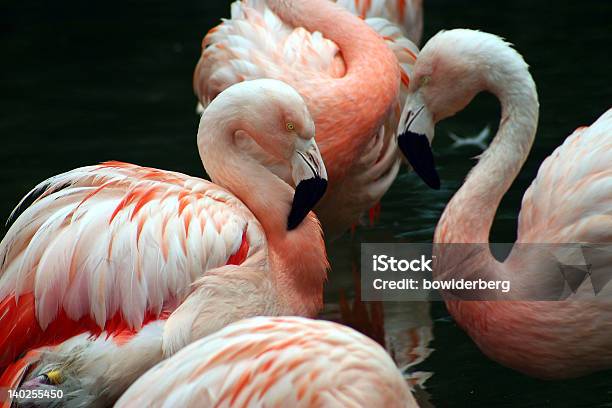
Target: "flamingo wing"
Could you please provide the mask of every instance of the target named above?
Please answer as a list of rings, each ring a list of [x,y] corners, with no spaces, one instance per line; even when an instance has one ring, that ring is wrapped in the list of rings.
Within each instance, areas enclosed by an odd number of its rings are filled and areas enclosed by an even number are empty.
[[[41,346],[55,344],[82,332],[123,332],[127,329],[136,331],[148,322],[172,311],[191,291],[191,284],[207,270],[228,264],[239,264],[265,244],[261,226],[245,206],[227,191],[205,180],[180,174],[118,162],[108,162],[100,165],[79,168],[52,178],[42,183],[24,199],[13,215],[14,222],[0,245],[0,325],[3,329],[0,335],[0,367],[5,366],[26,350]],[[33,202],[17,216],[28,201]]]
[[[422,0],[337,0],[337,3],[343,6],[354,14],[359,16],[364,19],[380,17],[400,27],[409,39],[416,44],[420,44],[423,26],[423,15]]]
[[[524,196],[519,221],[518,242],[570,243],[575,242],[598,243],[608,243],[612,241],[612,109],[605,113],[589,127],[579,128],[543,162],[535,179]]]
[[[267,7],[266,2],[262,0],[235,1],[231,6],[231,17],[209,31],[202,41],[203,52],[194,74],[194,89],[204,107],[223,90],[232,85],[241,81],[267,77],[283,80],[288,83],[295,83],[309,76],[321,76],[337,77],[344,74],[344,63],[340,55],[338,46],[317,32],[311,33],[302,28],[294,28],[285,23]]]
[[[345,66],[339,47],[332,41],[325,38],[318,32],[311,33],[301,27],[293,27],[284,22],[268,8],[265,1],[261,0],[235,1],[231,7],[231,17],[209,31],[202,41],[203,52],[194,73],[194,89],[203,107],[207,106],[213,98],[229,86],[242,81],[266,77],[278,79],[291,84],[297,84],[322,77],[335,78],[343,76],[345,72]],[[382,18],[373,18],[365,21],[382,36],[398,58],[402,72],[402,76],[404,100],[409,78],[419,49],[409,40],[404,37],[399,27]]]
[[[117,403],[116,407],[147,406],[159,407],[182,406],[186,407],[205,406],[227,407],[234,406],[316,407],[325,406],[344,406],[349,407],[372,406],[398,407],[416,406],[408,387],[392,360],[379,344],[350,328],[330,322],[294,317],[256,317],[235,323],[191,344],[150,370],[131,386]]]

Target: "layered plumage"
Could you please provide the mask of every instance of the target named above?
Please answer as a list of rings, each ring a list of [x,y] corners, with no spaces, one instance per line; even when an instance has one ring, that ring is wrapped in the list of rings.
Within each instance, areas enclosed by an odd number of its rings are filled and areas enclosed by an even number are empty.
[[[186,407],[207,406],[228,407],[232,406],[301,407],[417,407],[407,384],[391,359],[380,345],[363,335],[347,327],[331,322],[288,317],[270,318],[260,317],[237,322],[208,337],[193,343],[171,358],[154,367],[133,384],[117,403],[116,407],[136,407],[141,406],[162,407],[181,406]]]
[[[265,245],[264,232],[248,208],[228,191],[205,180],[180,174],[118,162],[108,162],[100,165],[80,168],[54,177],[40,184],[31,194],[40,197],[18,217],[0,246],[1,269],[0,290],[3,311],[12,311],[2,319],[3,326],[14,330],[2,336],[3,365],[20,353],[21,349],[10,351],[16,339],[23,339],[29,348],[44,340],[38,336],[58,338],[69,336],[72,332],[66,325],[76,324],[79,328],[85,323],[92,327],[104,328],[107,322],[119,315],[123,323],[132,328],[141,328],[147,313],[158,316],[166,305],[182,301],[191,292],[191,285],[204,271],[228,264],[240,264],[250,255],[263,250]],[[41,333],[33,334],[30,320],[25,325],[24,316],[36,317]],[[16,320],[7,321],[9,316]]]
[[[535,179],[525,193],[522,203],[518,224],[517,243],[540,242],[546,237],[546,242],[557,243],[579,242],[598,243],[612,242],[612,110],[608,110],[590,126],[576,129],[542,164]]]
[[[300,1],[293,2],[250,0],[232,3],[230,18],[208,32],[203,41],[203,52],[194,73],[194,89],[202,105],[206,106],[217,94],[228,86],[246,79],[266,77],[279,79],[292,85],[303,95],[314,118],[317,129],[317,140],[328,169],[330,180],[329,190],[316,210],[328,237],[336,236],[355,223],[364,212],[377,204],[396,176],[399,166],[394,137],[411,72],[418,50],[414,44],[404,37],[399,27],[382,18],[369,18],[365,23],[328,0]],[[377,11],[382,2],[370,5]]]
[[[170,355],[185,345],[238,319],[261,314],[289,314],[314,315],[322,305],[322,287],[328,266],[319,223],[308,211],[316,202],[327,174],[314,140],[314,126],[302,98],[293,89],[277,80],[246,81],[223,92],[202,116],[197,142],[206,170],[216,183],[178,173],[115,162],[81,168],[56,176],[40,184],[28,197],[13,217],[17,218],[0,245],[0,324],[5,330],[0,334],[1,368],[15,362],[2,379],[3,385],[18,385],[21,363],[15,361],[25,350],[45,346],[39,366],[52,365],[63,370],[71,387],[91,386],[88,404],[107,404],[139,374],[165,355]],[[240,146],[246,142],[273,153],[291,177],[291,186],[278,178]],[[143,327],[158,327],[148,335],[137,336]],[[99,349],[121,347],[123,352],[101,353]],[[76,340],[62,342],[80,333],[87,333]],[[122,354],[132,357],[119,359]]]
[[[423,26],[423,7],[422,0],[337,0],[338,3],[363,19],[378,18],[384,19],[400,27],[407,38],[415,44],[419,45],[421,41]]]

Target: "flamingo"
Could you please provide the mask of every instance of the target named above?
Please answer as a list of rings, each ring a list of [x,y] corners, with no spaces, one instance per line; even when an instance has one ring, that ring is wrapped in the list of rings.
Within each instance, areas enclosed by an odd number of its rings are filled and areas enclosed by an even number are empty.
[[[194,73],[194,90],[202,105],[206,106],[223,89],[242,80],[266,77],[282,80],[296,88],[305,99],[316,123],[318,144],[328,168],[329,189],[315,210],[323,226],[326,238],[332,239],[357,223],[364,212],[375,207],[395,178],[401,164],[395,141],[395,134],[404,98],[411,72],[418,50],[414,44],[404,37],[400,28],[382,18],[368,19],[367,24],[339,5],[327,0],[245,0],[232,3],[230,18],[209,31],[203,41],[203,51]],[[273,165],[274,158],[266,158]]]
[[[295,317],[256,317],[232,324],[218,332],[191,344],[172,357],[158,364],[137,380],[117,402],[116,408],[139,407],[198,407],[202,406],[231,407],[235,406],[300,407],[418,407],[409,387],[390,357],[379,344],[353,329],[332,322]]]
[[[475,255],[445,261],[445,250],[433,277],[443,277],[463,271],[496,280],[513,278],[513,286],[528,288],[539,285],[544,288],[559,277],[543,269],[533,269],[549,256],[543,251],[533,251],[526,258],[523,243],[611,243],[612,236],[612,109],[608,111],[589,127],[579,128],[543,162],[537,176],[524,196],[518,222],[517,241],[506,260],[500,263],[492,255],[488,246],[491,225],[500,202],[525,161],[536,134],[539,107],[535,84],[522,57],[505,42],[495,35],[467,30],[452,30],[439,33],[424,46],[415,67],[409,104],[404,115],[407,127],[400,137],[399,146],[410,145],[407,156],[411,158],[417,145],[423,148],[423,156],[410,162],[429,182],[437,178],[428,145],[435,123],[463,109],[479,91],[489,90],[499,98],[503,111],[497,135],[445,209],[434,233],[434,243],[462,243],[485,244],[484,248]],[[599,301],[593,301],[593,287],[586,281],[562,301],[523,301],[515,296],[516,301],[461,301],[446,299],[447,308],[456,321],[463,327],[485,354],[502,364],[532,376],[550,379],[569,378],[612,367],[612,303],[605,300],[611,285],[603,288]],[[611,253],[603,251],[594,261],[592,269],[607,268],[612,264]]]
[[[40,183],[24,200],[16,211],[21,212],[0,244],[0,366],[6,368],[0,384],[11,388],[19,384],[33,361],[39,364],[23,387],[59,386],[68,397],[67,406],[108,406],[142,372],[197,338],[210,334],[233,321],[256,315],[315,315],[322,306],[322,290],[328,267],[320,224],[310,210],[325,191],[326,171],[314,138],[314,123],[302,98],[293,88],[277,80],[256,80],[236,84],[220,94],[201,117],[197,140],[202,161],[213,182],[177,173],[113,161],[73,170]],[[240,146],[253,143],[279,159],[293,179],[291,186],[277,177]],[[23,362],[15,361],[26,350],[40,348],[40,353]],[[33,200],[29,208],[20,208]]]

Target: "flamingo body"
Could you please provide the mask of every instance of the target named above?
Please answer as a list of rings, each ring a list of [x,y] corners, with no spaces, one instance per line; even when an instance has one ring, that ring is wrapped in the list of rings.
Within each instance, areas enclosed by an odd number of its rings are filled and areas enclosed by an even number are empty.
[[[590,279],[586,279],[565,301],[551,302],[448,302],[449,309],[485,353],[499,362],[532,375],[545,378],[561,378],[574,377],[612,367],[612,304],[609,300],[612,290],[608,283],[595,298]],[[609,110],[589,127],[579,128],[544,161],[523,199],[518,225],[517,244],[534,243],[560,244],[571,243],[590,243],[599,244],[612,243],[612,115]],[[493,268],[500,279],[506,274],[516,274],[528,269],[520,250],[515,252],[504,263]],[[598,256],[589,258],[593,273],[604,273],[612,264],[612,251],[600,251]],[[537,277],[524,276],[525,285],[535,284]]]
[[[193,343],[171,358],[157,365],[133,384],[117,403],[117,407],[151,406],[156,407],[183,406],[187,407],[204,406],[228,407],[232,406],[303,407],[375,407],[413,407],[417,406],[404,379],[390,357],[380,345],[363,335],[347,327],[331,322],[293,317],[266,318],[260,317],[237,322],[210,336]]]
[[[590,126],[577,128],[542,164],[535,179],[525,193],[519,215],[517,239],[517,243],[539,242],[560,243],[577,242],[600,243],[612,242],[612,167],[612,110],[608,110]]]

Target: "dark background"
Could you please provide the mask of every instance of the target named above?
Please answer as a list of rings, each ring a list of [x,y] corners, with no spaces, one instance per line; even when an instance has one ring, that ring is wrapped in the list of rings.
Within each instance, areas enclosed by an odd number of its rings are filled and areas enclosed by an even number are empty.
[[[195,144],[197,121],[191,79],[203,35],[223,17],[229,17],[229,1],[62,1],[3,1],[0,6],[0,217],[5,218],[20,198],[37,183],[50,176],[83,165],[114,159],[204,176]],[[612,2],[605,0],[553,1],[425,0],[425,41],[440,29],[464,27],[493,32],[511,41],[529,64],[538,87],[541,109],[538,135],[527,164],[502,203],[492,233],[492,241],[511,242],[515,239],[516,221],[522,195],[542,162],[577,126],[590,124],[611,105],[612,97],[609,80],[612,59],[610,51]],[[420,401],[427,399],[436,406],[609,406],[612,396],[612,373],[601,373],[573,381],[545,382],[531,379],[499,366],[485,358],[448,317],[442,303],[435,303],[423,324],[433,330],[432,355],[415,370],[434,372]],[[363,228],[328,247],[334,268],[326,294],[328,314],[336,314],[340,292],[354,294],[351,272],[359,255],[359,242],[401,239],[430,242],[433,229],[446,202],[461,183],[480,150],[473,148],[452,148],[448,131],[464,136],[478,133],[485,125],[491,125],[494,133],[499,114],[498,104],[491,95],[482,95],[465,111],[437,126],[435,143],[444,188],[437,193],[426,189],[413,175],[403,172],[383,201],[382,219],[374,228]],[[414,305],[407,303],[393,313],[409,316]],[[387,312],[387,330],[393,330],[393,315]]]

